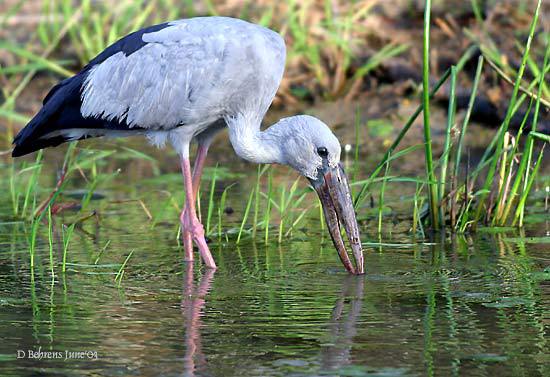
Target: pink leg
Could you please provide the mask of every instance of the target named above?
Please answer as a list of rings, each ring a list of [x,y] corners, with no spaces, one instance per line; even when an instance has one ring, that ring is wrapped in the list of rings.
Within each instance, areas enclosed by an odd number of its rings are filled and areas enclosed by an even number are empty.
[[[207,267],[215,269],[216,265],[207,245],[204,236],[204,228],[197,218],[195,204],[195,197],[193,191],[193,183],[191,171],[190,162],[188,158],[182,158],[181,163],[182,173],[184,177],[186,196],[186,211],[182,213],[182,226],[183,230],[191,233],[192,240],[197,244],[201,256]],[[192,250],[186,250],[186,255],[192,254]],[[189,245],[183,245],[186,247]]]
[[[193,196],[194,198],[193,203],[195,203],[197,196],[201,178],[203,169],[209,146],[209,143],[205,144],[199,144],[193,170],[192,182],[193,186]],[[182,236],[184,245],[185,255],[184,261],[193,261],[194,257],[193,256],[192,233],[182,228]],[[183,225],[187,210],[187,199],[180,217],[180,220]]]

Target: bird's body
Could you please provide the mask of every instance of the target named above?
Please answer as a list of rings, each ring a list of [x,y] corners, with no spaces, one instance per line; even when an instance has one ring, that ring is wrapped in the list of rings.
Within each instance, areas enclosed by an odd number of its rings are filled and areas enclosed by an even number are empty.
[[[55,143],[95,136],[126,136],[133,133],[145,134],[154,144],[161,145],[170,140],[178,150],[193,137],[197,137],[211,126],[230,118],[244,117],[254,126],[258,128],[278,88],[284,70],[285,45],[279,34],[260,26],[236,19],[221,17],[206,17],[175,21],[150,27],[123,38],[90,62],[81,72],[57,85],[45,99],[43,108],[37,117],[37,126],[17,139],[14,155],[18,155],[20,144],[25,145],[25,138],[49,140]],[[49,127],[43,127],[46,119]]]
[[[181,157],[186,189],[186,206],[181,215],[187,259],[192,259],[192,239],[196,242],[207,266],[216,267],[204,240],[204,233],[196,215],[194,205],[205,157],[213,136],[227,125],[231,142],[238,156],[255,163],[278,163],[290,165],[310,180],[321,196],[330,177],[323,174],[339,175],[340,144],[328,127],[318,119],[308,116],[297,116],[283,119],[264,131],[260,130],[261,122],[275,95],[283,75],[286,55],[284,41],[278,33],[264,27],[236,19],[223,17],[202,17],[175,21],[149,27],[130,34],[107,48],[75,75],[57,84],[44,99],[42,109],[14,139],[14,157],[68,141],[101,136],[124,136],[142,134],[159,147],[169,140]],[[346,206],[330,203],[336,224],[341,217],[335,215],[350,203],[349,192],[344,190],[341,198],[331,199],[327,190],[325,200],[345,200]],[[189,144],[195,139],[200,146],[192,176],[189,162]],[[360,273],[363,268],[358,258],[359,238],[354,215],[355,228],[353,238],[348,231]],[[339,248],[339,254],[349,271],[353,270],[346,253]]]

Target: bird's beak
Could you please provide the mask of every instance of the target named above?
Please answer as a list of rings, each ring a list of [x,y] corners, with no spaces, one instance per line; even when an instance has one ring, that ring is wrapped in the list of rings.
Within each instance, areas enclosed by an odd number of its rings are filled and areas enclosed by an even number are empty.
[[[353,274],[364,274],[364,263],[362,247],[360,239],[358,227],[346,174],[340,164],[335,167],[331,167],[325,162],[322,168],[318,169],[318,174],[316,179],[310,179],[311,184],[318,194],[323,207],[324,214],[332,240],[338,252],[340,258],[346,269]],[[351,246],[355,262],[355,267],[351,264],[340,230],[340,223],[344,228]]]

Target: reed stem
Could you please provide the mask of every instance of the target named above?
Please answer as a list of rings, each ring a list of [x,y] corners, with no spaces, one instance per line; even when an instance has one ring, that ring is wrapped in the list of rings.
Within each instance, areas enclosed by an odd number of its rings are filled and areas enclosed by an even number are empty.
[[[423,54],[423,104],[424,126],[424,139],[426,172],[426,176],[428,181],[428,195],[431,224],[432,228],[437,230],[440,226],[439,213],[437,206],[437,186],[433,163],[432,146],[430,123],[430,94],[429,89],[430,67],[430,24],[431,0],[426,0],[425,6],[424,21]]]

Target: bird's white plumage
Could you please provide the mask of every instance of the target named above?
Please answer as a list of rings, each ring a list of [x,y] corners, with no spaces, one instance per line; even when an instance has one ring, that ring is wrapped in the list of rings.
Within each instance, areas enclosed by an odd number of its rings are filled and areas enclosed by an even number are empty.
[[[84,117],[93,117],[111,120],[125,120],[131,129],[136,126],[136,132],[144,133],[152,143],[161,147],[168,139],[185,159],[189,156],[189,144],[194,137],[209,139],[220,127],[220,121],[228,126],[230,140],[237,154],[246,160],[258,163],[276,163],[290,165],[306,177],[315,178],[322,161],[316,149],[324,146],[329,152],[329,164],[334,167],[340,160],[340,144],[329,128],[322,121],[310,116],[298,116],[282,119],[264,131],[260,130],[261,122],[275,95],[283,75],[286,55],[284,41],[280,35],[269,29],[237,19],[221,17],[202,17],[175,21],[160,30],[142,34],[145,45],[127,56],[124,52],[116,53],[91,69],[84,83],[81,112]],[[77,138],[86,134],[86,129],[62,130],[66,136]],[[114,132],[115,137],[121,132]],[[113,133],[107,130],[104,134]]]
[[[312,116],[306,115],[299,115],[281,119],[276,123],[261,133],[262,145],[277,146],[279,158],[279,160],[275,162],[291,166],[302,175],[314,179],[317,175],[317,171],[323,162],[317,151],[319,147],[323,147],[327,149],[328,153],[328,162],[331,167],[335,167],[340,162],[341,147],[339,142],[328,126],[318,119]]]
[[[128,57],[121,51],[91,69],[86,79],[82,93],[81,115],[113,119],[124,119],[130,127],[137,126],[153,131],[170,131],[181,125],[175,134],[157,133],[149,136],[159,142],[167,136],[171,138],[187,138],[198,134],[216,120],[226,117],[236,117],[243,113],[256,114],[258,126],[274,97],[283,74],[285,59],[285,45],[280,35],[266,28],[237,19],[221,17],[209,17],[174,21],[167,27],[158,31],[144,34],[142,40],[148,43]]]

